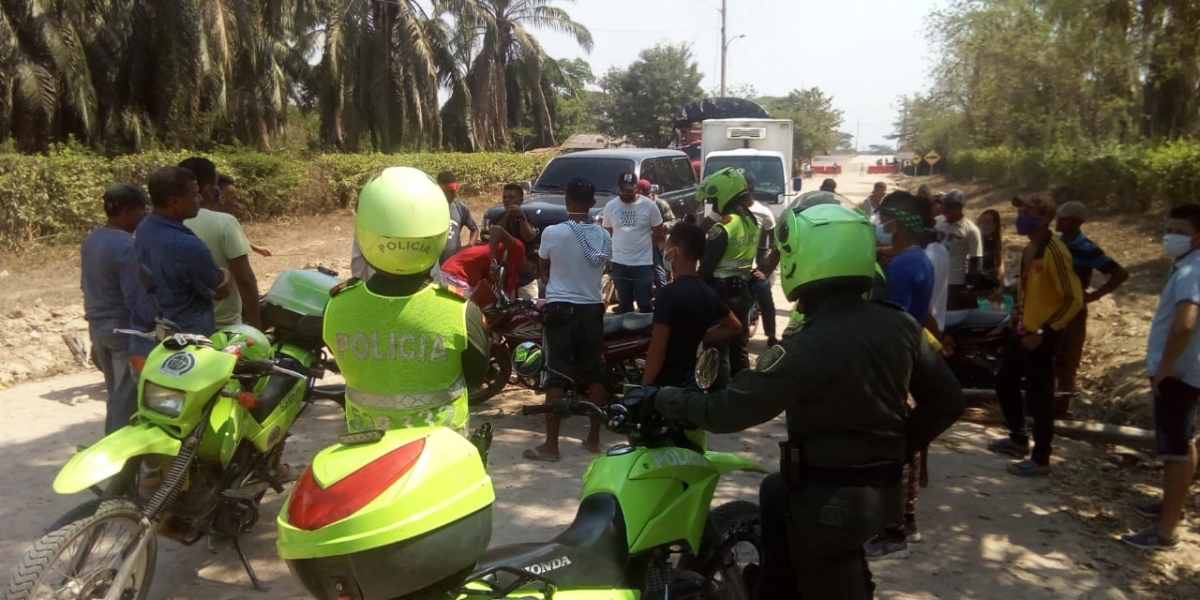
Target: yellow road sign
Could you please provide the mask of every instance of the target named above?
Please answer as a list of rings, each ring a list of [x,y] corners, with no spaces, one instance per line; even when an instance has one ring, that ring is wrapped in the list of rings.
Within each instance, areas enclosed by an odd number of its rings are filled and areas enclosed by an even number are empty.
[[[924,156],[925,161],[929,163],[931,166],[936,164],[940,159],[940,155],[935,151],[931,151]]]

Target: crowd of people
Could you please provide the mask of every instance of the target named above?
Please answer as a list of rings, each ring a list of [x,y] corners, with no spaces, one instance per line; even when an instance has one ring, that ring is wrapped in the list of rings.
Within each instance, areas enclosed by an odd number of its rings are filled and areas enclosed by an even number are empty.
[[[813,203],[789,207],[779,218],[754,200],[754,178],[731,168],[707,177],[697,196],[709,208],[701,225],[674,220],[650,182],[622,172],[597,224],[590,218],[598,200],[593,183],[575,178],[564,189],[567,220],[538,232],[521,209],[524,190],[514,183],[503,189],[504,216],[490,228],[488,244],[475,244],[480,230],[457,194],[456,176],[393,166],[366,184],[358,200],[351,279],[334,289],[325,314],[324,337],[346,379],[346,415],[351,430],[439,424],[466,433],[467,389],[482,382],[491,345],[481,308],[495,301],[493,287],[528,299],[542,295],[546,402],[558,402],[573,388],[600,406],[607,403],[602,345],[604,315],[603,274],[610,271],[618,294],[617,311],[653,313],[652,337],[640,389],[625,400],[716,433],[738,431],[789,412],[781,473],[768,477],[762,488],[765,557],[761,589],[820,591],[822,597],[859,598],[872,587],[863,558],[901,557],[922,537],[916,521],[918,493],[926,478],[924,449],[963,412],[960,388],[941,357],[956,350],[944,331],[947,311],[1004,301],[1005,243],[998,212],[984,211],[975,222],[965,215],[963,192],[889,191],[882,181],[856,209],[842,206],[829,179]],[[270,251],[251,244],[233,214],[237,186],[205,158],[194,157],[151,173],[146,189],[121,183],[104,190],[105,223],[84,240],[82,285],[95,356],[110,394],[106,433],[128,422],[136,408],[137,363],[153,342],[114,334],[121,326],[149,332],[165,317],[182,332],[205,334],[236,324],[260,326],[257,281],[247,256]],[[1010,433],[987,448],[1018,459],[1006,468],[1014,476],[1035,477],[1050,473],[1055,417],[1068,416],[1086,331],[1087,305],[1115,291],[1129,274],[1082,232],[1087,207],[1037,194],[1012,198],[1017,235],[1027,239],[1016,265],[1011,337],[1002,355],[995,388]],[[1148,337],[1147,364],[1154,396],[1159,452],[1166,462],[1163,500],[1138,508],[1159,523],[1121,539],[1142,549],[1174,547],[1185,496],[1196,468],[1195,417],[1200,391],[1200,252],[1200,205],[1172,208],[1163,243],[1174,262]],[[780,338],[775,338],[772,282],[777,270],[784,293],[802,317]],[[713,389],[700,391],[693,374],[699,346],[717,347],[722,370]],[[755,297],[762,306],[768,347],[751,368],[746,345]],[[559,461],[560,419],[549,417],[545,442],[523,453],[530,460]],[[599,420],[593,419],[581,446],[599,453]],[[351,353],[346,339],[359,334],[381,347]],[[1092,290],[1095,270],[1107,278]]]

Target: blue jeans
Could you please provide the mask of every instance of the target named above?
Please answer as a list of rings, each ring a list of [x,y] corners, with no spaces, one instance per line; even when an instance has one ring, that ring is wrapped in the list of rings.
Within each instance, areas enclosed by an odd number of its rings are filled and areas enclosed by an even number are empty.
[[[652,287],[654,275],[654,265],[631,266],[612,263],[611,268],[611,277],[617,292],[619,304],[618,313],[632,312],[636,301],[638,311],[644,313],[653,312],[652,299]]]
[[[761,315],[763,331],[768,340],[777,340],[776,335],[777,331],[775,310],[772,286],[772,276],[765,279],[754,283],[753,290]]]
[[[137,386],[138,376],[134,373],[129,361],[130,355],[127,336],[111,333],[117,324],[97,323],[89,326],[94,362],[104,376],[107,395],[107,401],[105,425],[105,436],[128,424],[131,418],[137,412]]]

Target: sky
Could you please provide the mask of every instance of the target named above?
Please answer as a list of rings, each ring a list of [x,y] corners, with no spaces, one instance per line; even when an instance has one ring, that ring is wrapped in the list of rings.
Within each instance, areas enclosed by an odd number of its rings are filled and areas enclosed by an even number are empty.
[[[919,92],[926,83],[933,54],[925,32],[929,13],[942,3],[934,0],[728,0],[727,37],[747,35],[728,44],[727,88],[751,84],[759,95],[784,95],[793,89],[817,86],[833,98],[835,107],[843,111],[842,132],[859,133],[858,148],[865,151],[870,144],[883,144],[897,113],[894,106],[899,95]],[[595,49],[588,55],[570,37],[548,31],[534,30],[549,55],[558,58],[584,58],[598,77],[613,67],[624,67],[636,60],[640,50],[662,42],[688,42],[704,79],[700,85],[706,92],[720,88],[720,0],[578,0],[555,3],[592,31]]]

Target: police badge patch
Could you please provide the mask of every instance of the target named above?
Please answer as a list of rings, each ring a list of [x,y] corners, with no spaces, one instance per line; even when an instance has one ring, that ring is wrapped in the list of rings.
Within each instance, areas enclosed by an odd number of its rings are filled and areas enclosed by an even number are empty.
[[[762,372],[769,372],[775,368],[782,360],[785,356],[786,352],[782,345],[778,344],[769,348],[763,353],[758,356],[755,366],[755,370]]]

